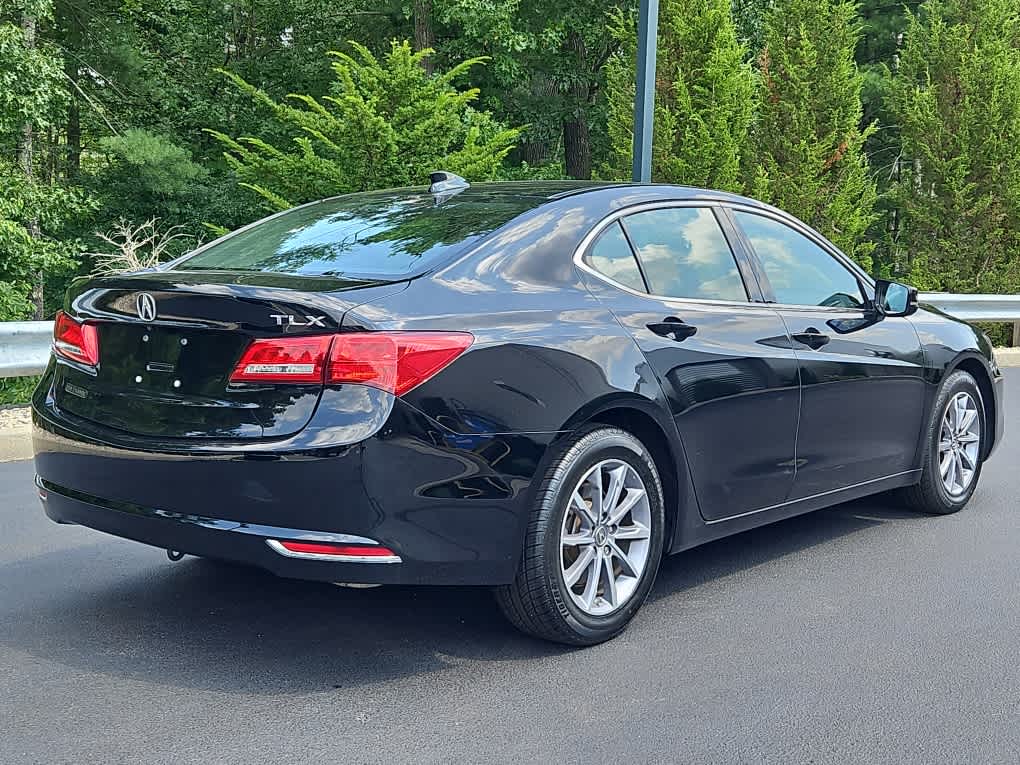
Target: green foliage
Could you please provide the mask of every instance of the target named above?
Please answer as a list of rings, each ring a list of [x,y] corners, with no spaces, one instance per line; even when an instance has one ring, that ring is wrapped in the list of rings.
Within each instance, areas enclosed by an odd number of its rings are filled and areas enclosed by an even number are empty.
[[[203,183],[209,172],[191,161],[189,152],[166,138],[141,129],[132,128],[117,136],[105,137],[99,141],[99,146],[110,157],[110,167],[116,171],[104,179],[108,182],[130,183],[132,187],[122,190],[132,196],[150,197],[156,199],[168,199],[181,196],[196,184]]]
[[[131,128],[120,135],[103,137],[97,142],[103,161],[87,174],[85,180],[91,192],[100,202],[102,210],[89,221],[90,233],[107,230],[122,219],[136,223],[156,217],[171,225],[185,225],[197,234],[198,222],[210,208],[209,170],[192,161],[190,151],[167,138],[138,128]]]
[[[61,241],[48,234],[61,228],[71,215],[81,212],[86,206],[80,195],[52,185],[31,181],[15,166],[0,160],[0,204],[0,321],[30,318],[32,306],[30,297],[41,273],[54,274],[69,273],[74,267],[79,246],[75,241]]]
[[[29,48],[19,22],[23,11],[43,20],[49,15],[51,3],[47,0],[27,3],[13,3],[8,0],[0,0],[0,138],[19,132],[24,122],[31,122],[38,128],[52,123],[59,114],[66,101],[66,94],[61,85],[63,77],[60,60],[55,53],[54,47],[44,42]]]
[[[59,65],[45,50],[25,48],[22,30],[13,24],[0,24],[0,131],[7,132],[17,130],[26,120],[45,124],[58,110],[63,101],[64,94],[58,83],[61,76]]]
[[[763,35],[764,47],[758,59],[763,88],[760,115],[754,130],[751,195],[782,208],[813,226],[866,268],[870,268],[874,244],[865,239],[869,228],[875,221],[876,189],[863,148],[874,127],[861,128],[862,114],[861,93],[863,81],[853,56],[861,32],[855,4],[847,0],[778,0],[765,15]]]
[[[119,132],[134,126],[168,137],[189,149],[198,161],[214,158],[219,148],[201,129],[252,131],[259,125],[260,116],[248,108],[244,96],[227,87],[215,67],[226,67],[278,98],[292,91],[322,94],[329,86],[329,71],[321,65],[322,57],[340,41],[355,36],[365,41],[390,39],[390,17],[368,0],[255,0],[212,2],[205,0],[87,0],[58,0],[54,34],[77,65],[69,71],[88,98],[79,98],[85,130],[99,134],[111,132],[106,120]]]
[[[13,378],[0,378],[0,406],[19,405],[29,403],[32,393],[41,378],[36,376]]]
[[[226,148],[225,157],[243,185],[260,195],[270,208],[283,209],[302,202],[346,192],[421,183],[432,169],[443,168],[477,181],[497,177],[502,161],[512,148],[520,130],[504,128],[485,112],[476,111],[471,104],[477,99],[478,89],[459,90],[453,83],[482,60],[472,58],[443,73],[429,75],[420,63],[431,51],[413,52],[408,42],[394,42],[386,56],[377,59],[365,46],[352,42],[353,54],[333,52],[335,81],[329,95],[318,99],[308,94],[290,94],[288,102],[279,102],[235,74],[223,72],[237,88],[263,107],[280,125],[293,131],[292,143],[284,149],[258,137],[232,138],[218,131],[210,131]]]
[[[1020,129],[1020,20],[1014,0],[930,0],[909,18],[907,41],[891,95],[891,108],[900,127],[903,159],[900,179],[891,193],[902,214],[901,236],[894,244],[897,257],[915,282],[924,288],[962,291],[1013,292],[1020,290],[1020,156],[1016,144]]]
[[[756,56],[762,47],[762,41],[765,13],[770,3],[769,0],[732,0],[732,8],[738,39],[745,44],[751,54]]]
[[[653,148],[652,180],[739,191],[743,188],[741,164],[755,107],[756,94],[754,76],[746,62],[746,48],[738,42],[729,0],[665,0],[660,10]],[[637,53],[635,14],[615,14],[611,27],[620,47],[607,66],[608,131],[613,152],[606,173],[616,179],[628,178],[631,170],[635,89],[634,64]]]
[[[113,220],[122,218],[139,221],[155,216],[175,223],[190,222],[204,209],[209,170],[192,161],[189,150],[172,142],[167,138],[134,127],[118,136],[109,136],[99,140],[98,145],[105,161],[89,175],[89,185],[95,195],[102,200],[102,209],[92,225],[104,229]]]
[[[565,174],[580,178],[589,178],[594,158],[602,159],[607,151],[604,105],[599,97],[605,83],[605,65],[618,46],[608,26],[613,13],[632,10],[636,4],[633,0],[592,4],[589,0],[434,0],[435,18],[443,24],[437,35],[440,60],[457,60],[481,54],[491,58],[491,65],[472,73],[473,81],[481,87],[484,105],[505,123],[526,124],[519,149],[512,155],[516,161],[522,160],[534,166],[562,162]]]

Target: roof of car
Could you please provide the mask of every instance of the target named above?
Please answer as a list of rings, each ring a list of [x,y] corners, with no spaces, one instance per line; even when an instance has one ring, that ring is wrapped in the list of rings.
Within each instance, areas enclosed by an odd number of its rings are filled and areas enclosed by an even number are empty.
[[[459,193],[469,197],[475,195],[503,195],[529,197],[551,201],[584,194],[617,191],[639,196],[647,200],[708,200],[729,201],[754,206],[768,207],[760,201],[728,192],[682,185],[658,183],[611,182],[568,180],[536,180],[532,181],[511,181],[474,183]]]

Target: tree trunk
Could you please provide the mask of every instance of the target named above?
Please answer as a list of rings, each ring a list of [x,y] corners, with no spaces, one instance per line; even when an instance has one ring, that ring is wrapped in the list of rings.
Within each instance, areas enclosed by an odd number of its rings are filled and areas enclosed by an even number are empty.
[[[414,47],[417,52],[429,48],[433,48],[435,43],[431,12],[431,0],[414,0],[412,13],[414,26]],[[433,63],[430,56],[421,61],[421,65],[430,76],[433,72]]]
[[[18,160],[26,177],[31,179],[33,175],[33,123],[28,120],[22,124],[18,147]],[[26,14],[22,18],[21,25],[25,46],[28,50],[35,48],[35,36],[36,26],[34,18]]]
[[[31,120],[27,120],[22,126],[18,144],[18,161],[26,177],[31,181],[34,176],[34,127]],[[43,274],[39,271],[35,276],[31,299],[35,307],[34,318],[40,320],[44,318]],[[22,16],[21,25],[25,46],[28,50],[35,48],[36,25],[35,18],[26,13]],[[26,227],[30,236],[37,239],[41,235],[38,220],[33,218],[28,221]]]
[[[569,177],[582,180],[590,180],[592,171],[592,162],[588,120],[588,111],[593,93],[593,85],[584,75],[589,72],[588,56],[584,39],[578,32],[571,32],[564,43],[566,47],[576,58],[574,65],[576,76],[568,87],[568,111],[563,120],[563,141],[566,173]]]
[[[592,172],[592,161],[589,128],[586,115],[582,112],[563,121],[563,135],[566,172],[569,177],[582,180],[590,180]]]
[[[550,151],[549,143],[546,141],[527,141],[520,144],[516,152],[516,158],[532,167],[542,165],[547,161]]]
[[[80,113],[77,99],[72,97],[68,107],[68,116],[66,128],[67,155],[66,178],[72,183],[76,181],[80,173],[81,150],[81,136]]]
[[[78,63],[68,55],[65,59],[65,74],[72,86],[70,88],[65,136],[67,145],[66,156],[66,164],[64,170],[66,179],[72,183],[76,181],[80,173],[81,149],[81,131],[79,97],[75,85],[78,81]]]

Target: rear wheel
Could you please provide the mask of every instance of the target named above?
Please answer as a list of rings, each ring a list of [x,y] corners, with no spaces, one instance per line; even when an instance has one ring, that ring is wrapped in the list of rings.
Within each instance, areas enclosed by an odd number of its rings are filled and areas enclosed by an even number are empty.
[[[976,488],[981,471],[985,421],[983,400],[976,382],[971,375],[963,371],[955,371],[946,379],[933,408],[932,417],[927,430],[921,479],[919,483],[904,490],[903,495],[907,504],[918,511],[937,514],[947,514],[957,512],[965,506]]]
[[[641,606],[652,586],[663,548],[664,514],[661,484],[652,456],[637,438],[617,428],[593,426],[565,444],[544,477],[527,531],[524,551],[514,583],[497,589],[497,600],[509,620],[526,633],[549,640],[576,645],[590,645],[610,639],[621,632]]]

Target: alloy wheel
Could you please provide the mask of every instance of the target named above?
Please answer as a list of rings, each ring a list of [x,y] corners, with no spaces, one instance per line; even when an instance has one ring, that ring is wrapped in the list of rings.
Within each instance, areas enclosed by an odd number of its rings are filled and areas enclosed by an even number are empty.
[[[981,419],[978,404],[970,393],[962,391],[952,397],[943,416],[940,432],[938,449],[940,474],[943,486],[950,497],[958,497],[964,494],[972,484],[977,471],[981,438]]]
[[[568,507],[563,519],[560,536],[561,576],[573,603],[587,615],[602,616],[615,612],[630,600],[638,588],[649,559],[651,527],[651,510],[645,485],[637,471],[625,461],[609,458],[598,463],[584,474],[571,494]]]

